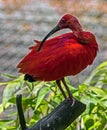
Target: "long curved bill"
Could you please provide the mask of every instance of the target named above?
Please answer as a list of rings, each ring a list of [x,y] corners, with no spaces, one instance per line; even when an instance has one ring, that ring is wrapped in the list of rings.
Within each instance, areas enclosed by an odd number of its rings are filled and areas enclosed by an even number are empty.
[[[56,32],[60,30],[60,26],[57,25],[57,26],[52,29],[45,37],[41,42],[40,46],[38,47],[37,51],[41,51],[40,50],[42,47],[44,43],[48,38],[49,37]]]

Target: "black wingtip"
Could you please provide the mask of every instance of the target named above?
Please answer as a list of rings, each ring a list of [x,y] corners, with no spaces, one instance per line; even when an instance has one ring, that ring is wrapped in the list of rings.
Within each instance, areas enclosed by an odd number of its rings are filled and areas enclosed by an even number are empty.
[[[36,81],[33,77],[28,74],[25,74],[24,79],[25,80],[29,81],[30,82],[35,82]]]

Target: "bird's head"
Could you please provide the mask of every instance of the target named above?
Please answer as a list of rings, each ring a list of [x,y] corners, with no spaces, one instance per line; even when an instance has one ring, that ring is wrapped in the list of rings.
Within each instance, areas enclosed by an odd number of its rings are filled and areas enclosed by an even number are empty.
[[[82,28],[77,18],[74,16],[70,14],[65,14],[59,21],[57,26],[59,26],[61,30],[62,29],[68,28],[72,29],[73,33],[75,31],[82,31]]]
[[[78,38],[80,33],[82,32],[82,28],[78,20],[75,16],[73,16],[70,14],[65,14],[59,21],[57,25],[48,33],[42,41],[38,49],[38,52],[40,50],[43,44],[48,38],[49,37],[56,32],[62,29],[66,29],[67,28],[71,29],[76,37]]]

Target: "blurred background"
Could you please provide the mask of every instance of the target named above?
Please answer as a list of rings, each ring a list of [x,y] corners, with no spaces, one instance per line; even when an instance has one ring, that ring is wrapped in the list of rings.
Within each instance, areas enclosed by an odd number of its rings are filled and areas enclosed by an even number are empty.
[[[54,0],[0,0],[0,73],[9,73],[15,75],[19,75],[18,70],[16,67],[22,57],[26,55],[28,51],[28,47],[33,45],[34,44],[33,40],[37,39],[38,40],[42,40],[45,35],[54,27],[62,15],[66,13],[69,13],[78,17],[84,29],[85,30],[90,31],[94,33],[99,44],[99,51],[96,60],[95,60],[93,65],[89,67],[77,76],[70,78],[72,83],[72,85],[77,85],[77,84],[82,82],[85,78],[92,70],[94,68],[103,61],[107,60],[107,0]],[[63,30],[59,32],[54,35],[58,35],[69,31],[71,30]],[[10,80],[3,77],[0,77],[0,81],[3,81]]]

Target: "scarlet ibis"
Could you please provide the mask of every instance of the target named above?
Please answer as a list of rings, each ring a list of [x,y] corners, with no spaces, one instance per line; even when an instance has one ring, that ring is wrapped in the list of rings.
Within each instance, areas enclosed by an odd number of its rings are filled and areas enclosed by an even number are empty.
[[[30,51],[21,61],[18,65],[17,67],[20,68],[20,72],[24,74],[25,74],[25,80],[27,80],[31,82],[38,80],[42,81],[50,81],[55,80],[65,99],[67,98],[67,96],[64,91],[61,85],[61,80],[64,85],[67,91],[70,98],[73,99],[73,97],[64,79],[65,76],[74,75],[78,74],[80,72],[86,68],[87,66],[92,64],[97,54],[98,49],[98,45],[94,35],[90,32],[85,31],[83,30],[81,25],[76,17],[71,15],[72,14],[65,14],[59,21],[57,25],[46,36],[41,42],[36,40],[35,39],[36,44],[34,46],[30,47]],[[72,32],[66,33],[47,40],[49,36],[62,29],[65,29],[68,28],[72,30]]]

